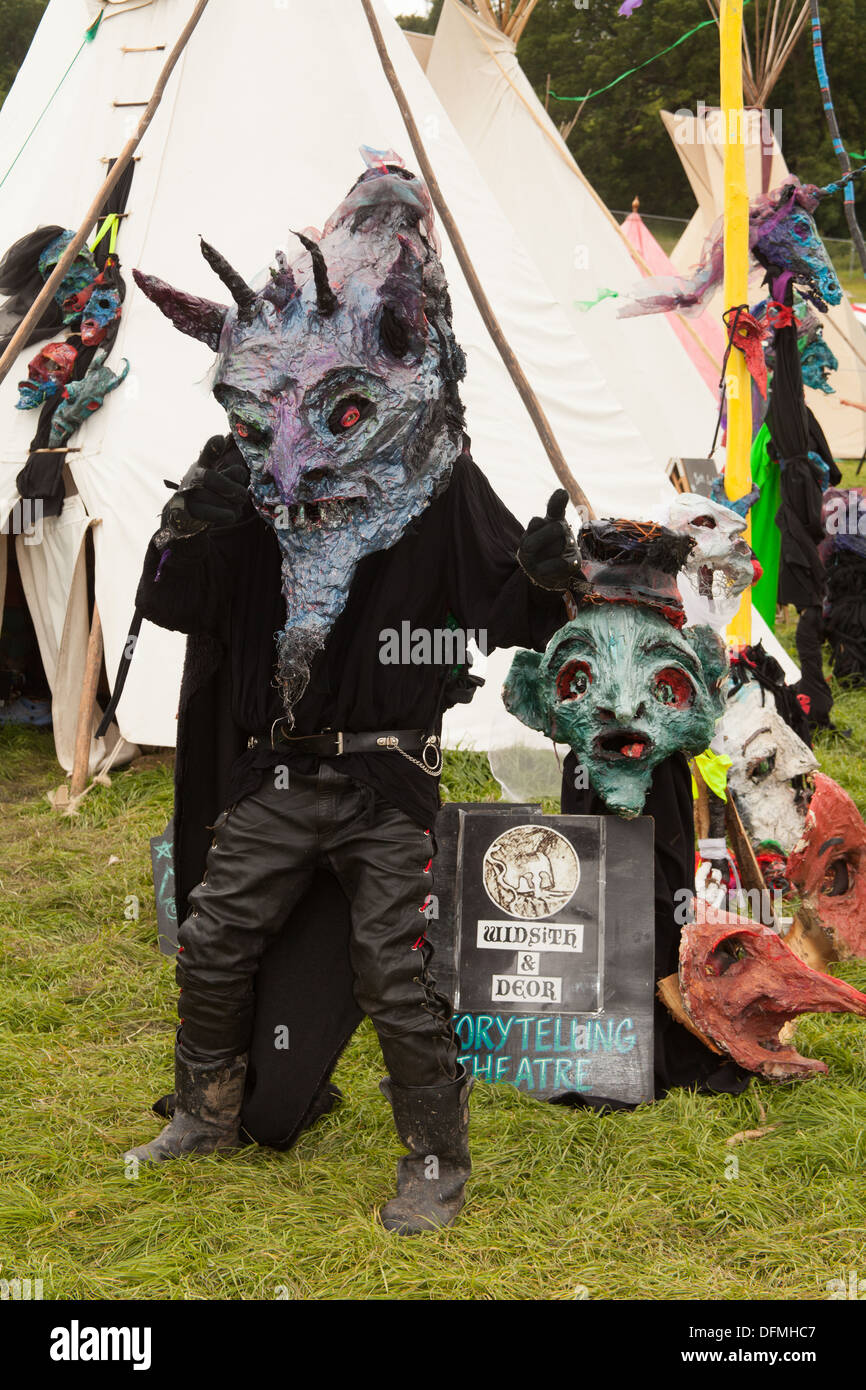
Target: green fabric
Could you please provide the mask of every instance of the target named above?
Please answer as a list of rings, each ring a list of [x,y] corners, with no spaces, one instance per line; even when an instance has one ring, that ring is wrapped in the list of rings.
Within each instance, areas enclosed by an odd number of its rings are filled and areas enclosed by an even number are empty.
[[[765,423],[753,442],[751,454],[751,481],[761,489],[760,500],[751,507],[751,545],[763,569],[763,577],[752,587],[752,601],[770,629],[774,630],[777,602],[781,539],[775,519],[780,505],[780,466],[769,457],[768,446],[770,435]]]

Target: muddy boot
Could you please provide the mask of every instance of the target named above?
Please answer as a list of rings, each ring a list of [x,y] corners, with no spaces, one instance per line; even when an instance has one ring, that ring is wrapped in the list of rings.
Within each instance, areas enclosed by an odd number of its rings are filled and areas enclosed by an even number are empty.
[[[397,1196],[382,1208],[380,1219],[385,1228],[406,1236],[452,1224],[464,1203],[464,1186],[472,1171],[468,1144],[469,1094],[474,1083],[462,1067],[456,1080],[433,1087],[401,1087],[388,1078],[379,1087],[391,1103],[398,1135],[410,1152],[398,1161]]]
[[[187,1059],[179,1044],[175,1054],[175,1081],[176,1101],[173,1119],[153,1141],[126,1152],[124,1158],[134,1158],[143,1163],[156,1163],[194,1153],[208,1154],[218,1151],[230,1151],[239,1147],[239,1123],[247,1066],[246,1054],[221,1062],[194,1062]]]

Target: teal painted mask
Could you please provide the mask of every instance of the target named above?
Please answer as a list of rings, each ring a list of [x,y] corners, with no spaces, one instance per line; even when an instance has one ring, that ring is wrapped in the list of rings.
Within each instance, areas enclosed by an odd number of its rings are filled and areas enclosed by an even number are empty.
[[[593,787],[611,810],[629,819],[641,813],[655,767],[677,750],[696,755],[708,747],[721,707],[718,687],[728,667],[722,642],[708,627],[679,630],[657,609],[622,600],[584,603],[577,615],[554,635],[543,654],[521,650],[514,659],[503,690],[505,707],[524,723],[571,747]]]

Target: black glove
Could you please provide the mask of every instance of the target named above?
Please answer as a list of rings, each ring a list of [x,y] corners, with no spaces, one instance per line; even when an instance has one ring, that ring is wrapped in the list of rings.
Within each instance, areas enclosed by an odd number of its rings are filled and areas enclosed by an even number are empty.
[[[557,489],[548,501],[546,517],[532,517],[521,541],[517,554],[518,562],[534,584],[552,591],[584,592],[588,586],[581,569],[579,551],[570,527],[564,518],[569,496],[565,489]]]
[[[198,460],[188,471],[163,511],[162,525],[172,538],[192,536],[212,526],[221,527],[238,523],[251,513],[252,507],[248,490],[249,472],[241,454],[231,437],[214,436],[206,443]]]

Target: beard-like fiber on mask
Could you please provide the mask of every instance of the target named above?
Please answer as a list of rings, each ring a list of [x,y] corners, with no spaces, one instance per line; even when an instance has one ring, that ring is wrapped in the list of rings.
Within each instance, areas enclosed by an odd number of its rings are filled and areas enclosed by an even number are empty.
[[[310,680],[313,663],[345,607],[359,561],[367,555],[391,548],[448,482],[462,436],[463,410],[456,384],[465,373],[465,358],[450,329],[451,308],[444,273],[432,243],[416,226],[425,205],[413,195],[413,187],[424,190],[416,179],[408,186],[402,174],[363,179],[327,224],[320,245],[326,263],[343,282],[337,314],[347,309],[362,327],[369,300],[363,298],[366,279],[380,277],[372,302],[376,314],[384,303],[401,317],[395,331],[420,352],[413,392],[384,407],[381,425],[358,453],[337,466],[363,484],[364,497],[333,530],[320,526],[277,529],[287,620],[277,639],[277,684],[289,724]],[[340,276],[341,255],[350,256],[362,239],[370,245],[372,271],[362,269],[354,286],[351,273]],[[399,373],[404,364],[395,362],[389,385],[400,392]]]
[[[349,521],[329,532],[318,529],[276,530],[281,554],[282,589],[287,611],[286,625],[277,636],[277,685],[290,728],[294,723],[294,710],[308,686],[315,657],[324,648],[333,627],[345,607],[358,564],[366,555],[391,548],[449,481],[456,446],[446,419],[447,409],[443,396],[435,399],[412,435],[406,454],[377,462],[377,476],[368,478],[369,490],[366,502]]]

